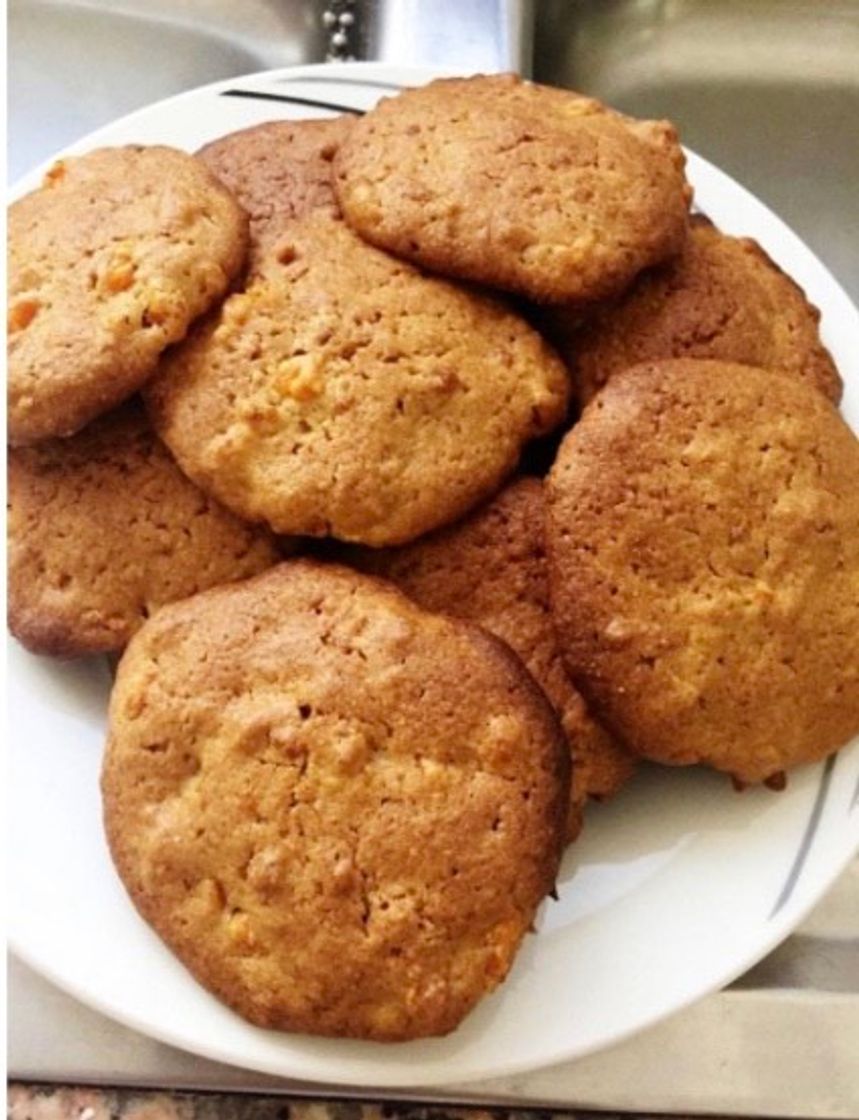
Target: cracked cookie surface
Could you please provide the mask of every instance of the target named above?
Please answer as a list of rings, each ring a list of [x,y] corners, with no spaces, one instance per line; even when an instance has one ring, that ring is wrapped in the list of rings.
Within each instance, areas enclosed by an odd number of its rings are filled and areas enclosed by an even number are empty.
[[[150,613],[162,605],[223,582],[254,576],[281,557],[268,533],[242,522],[187,480],[152,430],[138,400],[98,419],[74,437],[11,450],[8,466],[8,619],[11,632],[30,650],[64,657],[121,650]]]
[[[279,533],[334,537],[376,546],[403,543],[456,518],[494,491],[513,470],[526,441],[559,425],[565,414],[570,385],[563,363],[533,329],[501,301],[423,273],[368,245],[340,221],[318,212],[295,222],[265,272],[167,356],[145,394],[157,429],[188,474],[241,516],[267,522]]]
[[[188,325],[222,296],[243,264],[247,241],[247,217],[229,193],[197,159],[173,148],[131,146],[101,149],[56,163],[41,187],[13,203],[8,213],[8,430],[11,444],[26,444],[56,436],[68,436],[136,391],[153,372],[160,352],[185,335]]]
[[[746,783],[774,779],[787,768],[826,757],[859,729],[859,440],[817,388],[785,374],[727,363],[679,359],[637,367],[613,377],[587,408],[562,445],[548,483],[550,580],[558,636],[568,667],[601,718],[637,753],[668,764],[706,763]]]
[[[819,333],[820,312],[808,302],[802,289],[774,263],[754,240],[722,235],[707,219],[693,217],[688,240],[681,254],[668,264],[642,274],[620,301],[597,312],[582,329],[566,331],[565,326],[576,327],[577,314],[574,308],[567,325],[561,308],[549,311],[561,351],[572,368],[579,398],[586,403],[615,373],[638,363],[683,357],[729,361],[787,372],[809,382],[837,404],[841,395],[841,379]]]
[[[390,581],[427,610],[444,613],[478,623],[503,640],[518,654],[557,711],[567,740],[572,762],[572,782],[567,831],[569,841],[575,838],[581,827],[583,810],[588,797],[606,798],[616,793],[632,774],[635,757],[621,747],[591,714],[565,670],[553,628],[549,605],[548,574],[544,543],[544,503],[542,483],[536,478],[523,477],[514,481],[491,500],[455,524],[401,548],[392,550],[350,549],[344,554],[347,562]]]
[[[197,155],[233,194],[248,214],[250,221],[250,270],[255,271],[295,219],[318,209],[338,217],[339,207],[333,189],[332,164],[337,148],[348,132],[352,119],[345,116],[331,119],[285,120],[270,121],[226,135],[204,146]]]
[[[339,145],[347,135],[353,119],[348,116],[337,116],[329,120],[285,121],[267,121],[214,140],[198,151],[197,156],[234,195],[251,218],[250,269],[256,270],[293,221],[318,209],[337,218],[340,210],[334,190],[332,165]]]
[[[668,258],[683,246],[691,191],[684,177],[684,159],[674,128],[667,122],[633,120],[579,94],[521,81],[512,74],[438,80],[383,101],[355,123],[335,158],[335,186],[345,219],[369,241],[437,272],[513,291],[540,302],[589,301],[621,291],[639,270]]]
[[[254,1024],[287,1030],[385,1040],[413,1038],[450,1032],[484,994],[502,982],[541,899],[552,888],[560,857],[568,795],[568,757],[555,715],[523,666],[503,644],[469,623],[429,614],[388,585],[345,568],[298,560],[285,563],[245,583],[211,591],[162,609],[133,639],[120,665],[112,698],[102,784],[107,832],[116,867],[140,912],[203,984]]]

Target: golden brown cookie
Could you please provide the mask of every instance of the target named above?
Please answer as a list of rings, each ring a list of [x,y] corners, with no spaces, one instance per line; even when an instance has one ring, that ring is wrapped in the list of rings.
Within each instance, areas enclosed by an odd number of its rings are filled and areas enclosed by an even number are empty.
[[[568,759],[555,715],[526,670],[508,648],[474,625],[426,613],[390,586],[344,568],[292,560],[250,581],[211,591],[161,610],[133,639],[120,665],[110,708],[110,730],[102,778],[107,834],[118,871],[140,912],[204,985],[253,1023],[286,1030],[394,1041],[447,1033],[503,978],[558,869],[569,790]]]
[[[10,443],[21,446],[54,436],[68,436],[136,391],[151,374],[164,347],[183,337],[190,323],[221,297],[243,264],[247,239],[247,218],[229,193],[196,158],[167,147],[127,147],[100,149],[56,164],[40,188],[17,201],[9,209],[8,286],[8,426]]]
[[[550,311],[562,339],[561,349],[573,369],[579,397],[586,403],[611,376],[627,367],[647,361],[685,357],[723,360],[785,371],[812,383],[836,404],[841,397],[841,379],[819,335],[820,312],[808,302],[802,290],[750,239],[725,236],[704,218],[695,217],[683,252],[670,263],[641,275],[620,301],[599,311],[581,331],[565,332],[565,313],[561,308]],[[577,311],[570,310],[571,326],[575,326]]]
[[[275,120],[226,135],[204,146],[197,155],[236,197],[250,217],[250,262],[255,271],[260,261],[289,227],[290,222],[318,208],[338,217],[339,211],[332,184],[332,162],[338,146],[351,124],[351,117],[294,121]]]
[[[229,298],[220,313],[169,354],[146,393],[157,429],[190,476],[241,516],[266,521],[279,533],[336,537],[377,546],[402,543],[456,518],[495,490],[515,467],[523,443],[559,424],[565,413],[569,385],[563,364],[534,331],[501,302],[439,279],[425,277],[415,268],[365,244],[340,221],[314,213],[294,223],[279,248],[280,259],[242,293]]]
[[[669,764],[707,763],[745,782],[763,781],[794,765],[822,759],[859,730],[859,442],[827,399],[807,381],[772,371],[712,361],[680,359],[633,368],[610,379],[565,439],[548,483],[551,588],[559,640],[573,676],[604,721],[641,755]]]
[[[462,521],[397,550],[349,549],[346,562],[393,582],[423,608],[479,623],[507,643],[522,659],[559,714],[571,755],[573,776],[567,834],[570,841],[579,833],[586,798],[611,796],[627,781],[634,767],[633,758],[594,719],[564,669],[551,621],[543,532],[544,504],[542,484],[537,478],[520,478]]]
[[[33,652],[65,656],[120,650],[155,608],[212,586],[256,574],[280,558],[274,543],[264,531],[244,524],[202,492],[183,475],[151,429],[138,402],[132,402],[94,422],[76,436],[11,451],[8,466],[8,619],[11,632]]]
[[[438,80],[385,100],[353,126],[335,158],[335,185],[345,219],[368,241],[436,271],[519,293],[541,302],[583,301],[618,293],[643,268],[665,260],[682,247],[691,192],[684,178],[684,158],[673,127],[666,122],[637,121],[612,111],[596,101],[571,92],[525,82],[510,74]]]

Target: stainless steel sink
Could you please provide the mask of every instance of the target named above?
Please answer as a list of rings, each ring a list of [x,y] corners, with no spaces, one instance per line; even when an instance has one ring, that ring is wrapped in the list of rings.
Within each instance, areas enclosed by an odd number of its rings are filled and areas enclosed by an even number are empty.
[[[324,59],[326,36],[320,16],[324,6],[313,0],[79,0],[10,0],[8,7],[8,175],[12,181],[68,143],[138,107],[201,84],[262,69]]]
[[[669,117],[679,125],[683,142],[733,175],[767,203],[801,235],[859,302],[859,3],[852,0],[538,0],[533,73],[540,80],[583,90],[635,115]]]

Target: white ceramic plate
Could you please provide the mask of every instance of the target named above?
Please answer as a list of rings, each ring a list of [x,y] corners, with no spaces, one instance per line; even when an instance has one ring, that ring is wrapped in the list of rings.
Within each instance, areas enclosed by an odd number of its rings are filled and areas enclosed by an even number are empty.
[[[62,987],[104,1013],[155,1038],[207,1057],[264,1072],[337,1084],[397,1087],[439,1085],[512,1073],[587,1053],[614,1043],[732,980],[770,950],[799,923],[859,847],[859,739],[825,764],[794,772],[783,794],[760,789],[734,794],[726,779],[707,772],[645,769],[614,803],[592,808],[582,839],[566,854],[556,900],[543,904],[536,936],[528,937],[508,981],[447,1039],[386,1046],[264,1032],[245,1023],[197,985],[136,914],[113,870],[102,832],[98,780],[110,677],[103,661],[57,664],[30,656],[10,642],[10,940],[15,952]],[[268,119],[330,115],[332,107],[366,109],[392,87],[427,80],[429,72],[359,64],[278,71],[208,86],[133,114],[74,145],[74,153],[109,144],[162,142],[190,150],[223,133]],[[805,246],[757,200],[715,168],[692,154],[688,167],[699,207],[727,232],[754,235],[823,310],[823,332],[845,379],[843,410],[855,429],[859,424],[859,316],[842,290]],[[37,185],[42,169],[17,186],[19,192]]]

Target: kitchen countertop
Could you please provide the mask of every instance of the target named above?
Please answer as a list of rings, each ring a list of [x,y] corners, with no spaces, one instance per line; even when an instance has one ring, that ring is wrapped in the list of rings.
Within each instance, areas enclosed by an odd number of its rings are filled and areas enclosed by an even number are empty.
[[[554,1114],[527,1110],[445,1108],[414,1105],[311,1100],[285,1102],[282,1097],[240,1094],[173,1093],[99,1089],[63,1086],[27,1085],[11,1083],[8,1096],[8,1120],[535,1120],[539,1117],[553,1117],[575,1120],[598,1116],[593,1112],[569,1111]],[[627,1120],[648,1120],[647,1114],[625,1114]],[[600,1113],[601,1120],[611,1120],[610,1114]]]

